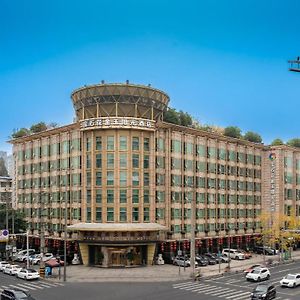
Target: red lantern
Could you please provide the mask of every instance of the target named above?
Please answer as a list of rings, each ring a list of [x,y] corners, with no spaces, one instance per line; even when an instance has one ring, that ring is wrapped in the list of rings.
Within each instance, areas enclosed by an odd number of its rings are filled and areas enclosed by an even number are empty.
[[[189,249],[190,247],[189,241],[186,241],[186,248]]]
[[[176,251],[177,246],[176,242],[173,242],[173,250]]]
[[[78,245],[75,241],[74,248],[75,253],[77,253],[78,249]]]
[[[164,243],[161,243],[161,250],[163,253],[164,249]]]

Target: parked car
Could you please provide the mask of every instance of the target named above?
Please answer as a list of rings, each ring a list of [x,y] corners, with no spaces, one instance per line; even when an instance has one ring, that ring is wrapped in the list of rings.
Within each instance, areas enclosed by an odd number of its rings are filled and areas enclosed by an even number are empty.
[[[40,276],[38,272],[39,271],[37,271],[33,269],[28,269],[24,268],[22,269],[17,273],[16,274],[17,277],[22,279],[31,280],[40,278]]]
[[[276,298],[276,289],[274,285],[262,284],[258,284],[254,289],[251,294],[251,298],[252,300],[257,299],[263,299],[267,300],[271,299]]]
[[[189,267],[191,265],[190,260],[187,256],[186,258],[182,256],[178,256],[173,260],[173,264],[175,265]],[[198,265],[197,261],[195,261],[195,267],[199,266]]]
[[[257,246],[255,247],[254,248],[254,252],[258,254],[272,255],[276,255],[278,252],[278,250],[265,246]]]
[[[253,256],[252,255],[250,252],[243,250],[239,249],[238,251],[243,254],[244,254],[245,259],[249,259]]]
[[[6,261],[1,261],[0,264],[0,271],[3,271],[6,266],[7,265],[8,265],[10,264]]]
[[[52,258],[51,258],[45,262],[45,266],[48,266],[54,268],[52,267],[56,267],[63,266],[64,265],[64,261],[59,258],[54,257]]]
[[[216,263],[221,263],[222,261],[216,254],[208,253],[203,254],[207,257],[216,261]]]
[[[207,266],[208,264],[208,260],[203,257],[199,255],[198,254],[195,258],[195,259],[198,264],[198,266]]]
[[[231,257],[230,258],[238,260],[242,260],[246,258],[245,257],[244,254],[237,250],[238,249],[233,249],[225,248],[222,250],[222,254],[226,254]]]
[[[220,254],[219,258],[220,258],[222,263],[227,263],[229,260],[229,256],[226,254]]]
[[[23,290],[15,289],[4,289],[1,294],[1,300],[36,300],[31,295]]]
[[[36,265],[40,263],[41,258],[41,254],[33,254],[35,255],[31,255],[29,258],[30,263],[34,265]]]
[[[18,261],[22,262],[26,261],[27,257],[27,253],[30,255],[28,256],[35,254],[35,250],[33,249],[28,249],[28,250],[27,252],[27,248],[26,250],[22,250],[17,253],[17,254],[13,256],[13,261]]]
[[[285,276],[280,282],[281,287],[290,287],[294,288],[299,285],[300,285],[300,274],[289,274]]]
[[[271,275],[269,270],[268,268],[260,267],[262,268],[257,267],[259,268],[254,268],[251,272],[247,273],[246,278],[247,280],[258,281],[265,280],[269,279]]]
[[[42,260],[45,262],[54,257],[55,256],[51,253],[46,253],[44,254],[43,255]]]
[[[246,274],[250,272],[254,269],[256,268],[260,268],[264,266],[261,265],[259,264],[255,264],[251,266],[244,270],[244,274],[245,272]]]
[[[3,273],[10,275],[14,275],[19,271],[22,269],[19,265],[9,264],[7,265],[6,266],[3,271]]]

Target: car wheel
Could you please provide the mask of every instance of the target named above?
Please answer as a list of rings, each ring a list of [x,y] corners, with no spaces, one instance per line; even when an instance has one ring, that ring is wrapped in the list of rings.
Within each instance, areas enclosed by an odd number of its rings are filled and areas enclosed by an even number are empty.
[[[262,279],[259,277],[258,276],[257,281],[260,281]]]
[[[296,287],[296,283],[294,283],[293,286],[294,289]]]
[[[267,281],[270,277],[270,276],[268,273],[267,277]]]

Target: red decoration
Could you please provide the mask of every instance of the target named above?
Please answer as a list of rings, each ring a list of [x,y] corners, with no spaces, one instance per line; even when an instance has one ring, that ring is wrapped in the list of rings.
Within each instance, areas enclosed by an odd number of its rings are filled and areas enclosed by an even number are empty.
[[[161,250],[163,253],[164,249],[164,243],[161,243]]]

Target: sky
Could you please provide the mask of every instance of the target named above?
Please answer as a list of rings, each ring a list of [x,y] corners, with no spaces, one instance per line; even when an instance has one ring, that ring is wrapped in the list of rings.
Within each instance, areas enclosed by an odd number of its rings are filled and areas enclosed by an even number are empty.
[[[300,55],[300,1],[258,0],[200,0],[196,1],[136,0],[111,1],[93,0],[51,0],[46,1],[24,0],[0,0],[0,150],[11,152],[11,145],[7,143],[13,130],[30,126],[41,121],[48,123],[54,122],[63,125],[73,122],[74,112],[70,96],[72,91],[84,85],[98,84],[103,80],[108,83],[125,82],[148,85],[162,90],[170,96],[169,106],[189,113],[203,124],[240,127],[244,133],[248,131],[258,132],[266,144],[279,137],[285,141],[300,136],[299,98],[300,94],[300,73],[289,72],[287,61]]]

